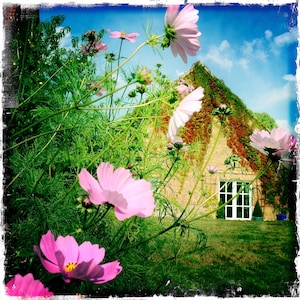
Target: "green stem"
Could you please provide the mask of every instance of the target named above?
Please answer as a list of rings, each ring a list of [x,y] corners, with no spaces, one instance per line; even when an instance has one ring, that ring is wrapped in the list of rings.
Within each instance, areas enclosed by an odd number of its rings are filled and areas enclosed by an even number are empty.
[[[24,132],[42,122],[43,122],[48,119],[58,114],[69,111],[69,110],[74,109],[77,107],[73,105],[72,106],[62,109],[51,114],[47,116],[42,118],[29,126],[26,127],[16,133],[12,135],[12,138],[23,133]]]
[[[160,185],[155,189],[155,193],[160,189],[163,187],[165,187],[168,182],[169,181],[166,181],[169,176],[174,168],[176,164],[180,158],[179,159],[179,154],[180,150],[178,150],[177,152],[176,150],[176,155],[172,162],[172,164],[170,168],[169,168]]]
[[[112,206],[107,204],[106,205],[106,209],[95,222],[96,216],[97,218],[100,210],[100,206],[102,205],[98,205],[97,210],[93,217],[89,220],[82,229],[85,230],[94,226],[98,224],[106,215]]]
[[[111,90],[110,92],[110,96],[109,98],[110,100],[108,104],[108,120],[110,120],[111,114],[111,110],[113,102],[113,96],[115,92],[112,91],[115,91],[116,85],[113,87],[113,78],[111,78],[111,82],[110,86],[109,86]],[[113,65],[111,61],[111,68],[110,72],[112,72],[112,67]]]
[[[159,101],[160,100],[153,100],[145,103],[128,106],[116,107],[111,108],[113,110],[130,109],[142,107],[150,105],[151,103]],[[77,109],[80,110],[93,110],[98,111],[111,109],[110,108],[105,107],[106,108],[100,107],[90,107],[78,106]],[[144,118],[146,117],[141,117]]]
[[[199,181],[200,181],[207,166],[214,152],[219,140],[221,132],[221,126],[220,126],[215,140],[212,148],[210,152],[208,157],[204,163],[202,168],[197,178],[192,190],[190,194],[187,202],[185,206],[178,219],[181,219],[187,209],[190,204],[192,197],[198,185]]]
[[[23,105],[36,94],[51,80],[52,80],[55,75],[60,72],[62,68],[66,66],[68,62],[66,63],[65,63],[56,71],[50,76],[52,77],[50,77],[35,91],[26,99],[21,103],[19,104],[18,108],[22,106]]]
[[[73,109],[77,109],[80,110],[84,107],[100,100],[111,94],[111,93],[109,94],[104,96],[96,99],[97,100],[92,101],[87,104],[83,104],[80,106],[79,107],[77,103],[71,105],[71,106],[64,108],[46,116],[42,118],[30,125],[24,128],[16,133],[12,135],[12,138],[25,132],[31,128],[47,120],[48,119],[53,117],[61,113],[69,111]],[[115,91],[115,92],[122,89],[128,85],[124,86]],[[96,110],[96,108],[92,108],[89,110]],[[81,100],[77,101],[80,102],[80,101]],[[109,108],[104,108],[107,109]]]
[[[117,67],[119,67],[120,63],[121,52],[123,43],[123,41],[125,39],[121,39],[119,51],[117,60],[118,64],[117,62]],[[119,73],[119,69],[118,69],[116,78],[116,82],[117,82]]]
[[[59,124],[53,134],[49,141],[46,144],[35,156],[36,159],[50,144],[51,143],[58,132],[61,131],[60,128],[62,125],[63,124]],[[12,180],[5,188],[5,190],[20,176],[27,168],[28,167],[24,167]],[[64,120],[67,117],[68,113],[68,111],[63,118]],[[58,152],[57,150],[57,153],[54,155],[56,156]]]
[[[114,235],[115,236],[111,239],[110,243],[112,246],[116,238],[120,235],[124,235],[125,232],[127,227],[136,219],[132,217],[132,218],[127,219],[122,222],[122,224]]]
[[[123,43],[123,39],[121,39],[119,50],[117,61],[117,71],[115,83],[113,89],[114,90],[115,90],[118,82],[119,73],[120,69],[119,70],[120,62],[121,52]],[[112,94],[110,99],[110,103],[109,107],[112,108],[113,102],[113,95],[115,94]],[[109,110],[109,114],[108,119],[111,120],[111,114],[112,114],[111,110]]]
[[[25,140],[18,143],[4,150],[4,151],[8,151],[13,149],[23,144],[24,143],[29,142],[29,141],[34,139],[37,138],[41,137],[45,135],[51,134],[57,132],[68,130],[74,129],[72,128],[68,128],[66,129],[62,129],[49,131],[42,133],[39,134],[26,139]]]
[[[136,48],[130,56],[126,59],[116,68],[112,71],[105,75],[100,81],[94,88],[100,87],[102,84],[104,82],[116,72],[120,69],[132,59],[144,46],[148,44],[148,41],[145,41]]]
[[[18,171],[20,172],[9,182],[7,186],[4,187],[4,191],[6,191],[17,179],[26,169],[26,167],[25,167],[20,170],[22,171]]]
[[[215,192],[211,194],[210,195],[208,198],[206,198],[204,202],[200,203],[200,207],[204,207],[202,206],[209,201],[211,199],[218,194],[218,191]],[[221,191],[223,187],[225,187],[226,184],[224,183],[220,188]],[[199,198],[198,202],[200,200]]]
[[[123,249],[119,249],[114,253],[111,255],[113,256],[118,253],[125,251],[127,251],[133,248],[135,248],[140,245],[146,243],[151,240],[158,237],[163,234],[167,232],[173,228],[174,228],[180,225],[179,220],[174,221],[171,225],[166,228],[162,230],[156,234],[146,239],[134,244],[127,247]]]

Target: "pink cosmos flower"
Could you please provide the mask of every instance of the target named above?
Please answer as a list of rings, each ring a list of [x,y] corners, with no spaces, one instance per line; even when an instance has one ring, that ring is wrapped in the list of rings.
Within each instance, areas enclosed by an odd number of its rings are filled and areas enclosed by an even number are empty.
[[[273,128],[270,133],[268,131],[262,130],[261,131],[256,129],[254,131],[250,137],[250,145],[264,154],[272,158],[276,159],[280,159],[281,156],[289,152],[292,147],[292,138],[293,136],[289,134],[286,130],[279,128]]]
[[[216,174],[218,172],[218,168],[214,166],[207,166],[207,169],[210,174]]]
[[[186,84],[179,84],[176,88],[176,89],[180,95],[184,96],[185,95],[192,92],[194,89],[194,87]]]
[[[200,111],[202,105],[202,101],[201,100],[204,96],[204,89],[201,87],[199,87],[189,94],[181,101],[179,105],[175,110],[169,122],[167,138],[173,143],[176,142],[177,135],[180,127],[185,125],[187,121],[189,121],[192,116],[194,112],[196,112]]]
[[[73,236],[58,236],[56,241],[50,230],[42,236],[40,243],[40,247],[34,245],[34,251],[39,257],[46,270],[51,273],[61,273],[63,278],[66,283],[70,282],[72,278],[83,280],[88,280],[96,284],[102,284],[115,278],[122,270],[122,268],[117,260],[101,265],[98,264],[104,259],[105,253],[105,249],[100,247],[96,244],[92,244],[89,242],[85,242],[80,245],[79,246]]]
[[[114,171],[114,167],[109,163],[101,163],[97,169],[98,182],[84,167],[78,176],[81,187],[87,192],[88,192],[90,201],[95,204],[101,204],[108,203],[114,206],[115,210],[115,216],[121,221],[132,216],[147,217],[152,215],[155,205],[150,183],[143,179],[135,180],[129,170],[127,170],[121,167]]]
[[[46,297],[50,297],[54,295],[51,291],[50,293],[47,287],[46,289],[43,284],[38,280],[34,280],[33,274],[29,273],[27,275],[23,276],[19,275],[21,274],[16,274],[6,285],[6,295],[11,296],[33,297],[40,296]]]
[[[134,43],[136,42],[135,37],[139,36],[139,33],[134,32],[129,34],[125,34],[125,32],[123,31],[119,32],[121,31],[110,31],[110,29],[106,30],[111,34],[110,37],[110,38],[125,39],[132,43]]]
[[[90,43],[83,47],[81,52],[82,52],[83,55],[94,54],[98,54],[102,52],[107,50],[108,48],[108,46],[101,41],[95,41],[97,42]]]
[[[178,81],[178,85],[176,87],[177,92],[182,96],[187,95],[185,94],[191,93],[194,89],[195,88],[184,81],[186,80],[182,79],[179,79]]]
[[[165,16],[165,37],[162,43],[163,49],[170,46],[173,54],[176,58],[177,54],[179,54],[184,62],[187,63],[187,54],[192,56],[196,55],[200,48],[200,44],[198,38],[201,34],[198,29],[197,22],[199,18],[198,14],[198,10],[196,10],[192,4],[188,4],[178,13],[180,5],[172,5],[168,6]]]
[[[185,95],[189,93],[189,87],[187,85],[183,84],[179,84],[176,88],[177,92],[181,95]]]

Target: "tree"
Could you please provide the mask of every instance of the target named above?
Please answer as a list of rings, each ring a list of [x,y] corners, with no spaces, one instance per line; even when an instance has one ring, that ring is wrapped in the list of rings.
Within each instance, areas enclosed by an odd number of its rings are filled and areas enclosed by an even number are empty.
[[[272,129],[277,127],[277,125],[275,121],[269,114],[264,112],[263,113],[259,113],[255,112],[253,114],[257,121],[261,123],[264,127],[263,129],[267,130],[268,131],[272,130]]]

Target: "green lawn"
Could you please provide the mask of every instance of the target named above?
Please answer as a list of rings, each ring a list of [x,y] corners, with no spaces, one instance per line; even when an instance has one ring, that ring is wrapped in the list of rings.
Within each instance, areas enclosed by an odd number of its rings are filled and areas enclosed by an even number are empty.
[[[235,221],[204,219],[198,221],[195,227],[200,228],[207,234],[206,248],[202,251],[183,258],[159,261],[152,275],[147,274],[147,280],[150,286],[152,281],[156,294],[191,295],[197,294],[222,296],[245,295],[254,295],[258,296],[265,295],[277,296],[282,295],[290,295],[290,289],[297,277],[295,272],[294,261],[297,246],[294,231],[294,224],[288,221],[265,222],[245,221]],[[168,237],[164,234],[165,254],[161,250],[160,257],[167,257],[166,252],[174,253],[174,235],[169,233]],[[161,279],[161,286],[157,284]]]

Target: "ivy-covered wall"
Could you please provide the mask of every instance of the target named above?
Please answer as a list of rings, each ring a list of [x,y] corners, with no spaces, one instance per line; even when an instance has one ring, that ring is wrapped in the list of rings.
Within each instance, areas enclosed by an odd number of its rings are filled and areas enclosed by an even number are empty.
[[[270,130],[276,126],[276,122],[266,113],[255,113],[248,109],[241,99],[230,90],[223,81],[214,76],[206,66],[199,62],[193,65],[190,71],[183,76],[184,80],[195,87],[202,86],[205,92],[205,96],[202,100],[202,107],[200,112],[196,113],[186,125],[186,129],[183,138],[186,143],[191,143],[197,141],[201,141],[202,148],[198,150],[203,153],[197,157],[204,157],[207,150],[207,146],[214,137],[212,134],[212,124],[214,121],[212,115],[213,110],[224,104],[231,109],[232,115],[228,116],[223,128],[223,133],[227,138],[227,146],[231,148],[233,153],[241,158],[240,163],[244,168],[249,168],[255,173],[265,165],[267,157],[259,152],[251,146],[249,137],[255,129],[263,130]],[[294,208],[295,198],[291,178],[295,178],[295,170],[291,170],[281,167],[278,173],[278,165],[274,164],[261,178],[262,190],[263,198],[266,204],[275,205],[274,199],[280,197],[281,200],[279,206],[290,206],[290,218],[294,219]]]

